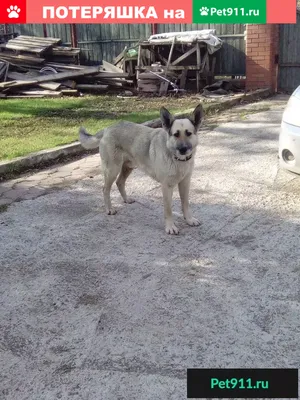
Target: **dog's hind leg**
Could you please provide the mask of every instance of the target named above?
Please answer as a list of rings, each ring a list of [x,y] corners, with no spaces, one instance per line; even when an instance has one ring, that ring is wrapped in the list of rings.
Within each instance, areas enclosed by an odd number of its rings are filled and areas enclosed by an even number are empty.
[[[103,165],[104,183],[103,192],[105,208],[108,215],[112,215],[116,214],[117,211],[113,208],[111,204],[111,200],[110,196],[111,188],[113,184],[121,170],[121,166],[115,164],[113,165],[108,167]]]
[[[123,199],[125,203],[131,204],[132,203],[135,201],[133,198],[128,197],[125,188],[125,184],[127,179],[133,170],[128,164],[129,163],[125,163],[122,165],[122,169],[120,173],[116,182],[116,184]]]

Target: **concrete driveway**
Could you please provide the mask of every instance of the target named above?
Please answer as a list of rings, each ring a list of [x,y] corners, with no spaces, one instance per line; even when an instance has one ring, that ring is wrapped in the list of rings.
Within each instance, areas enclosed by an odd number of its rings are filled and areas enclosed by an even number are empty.
[[[84,400],[180,400],[186,398],[186,367],[233,368],[299,367],[300,313],[300,248],[300,181],[298,176],[278,169],[277,152],[278,136],[284,101],[274,98],[270,111],[251,113],[255,105],[244,107],[250,114],[241,119],[221,125],[212,131],[204,131],[201,137],[191,191],[191,202],[194,216],[202,221],[201,227],[190,228],[182,221],[178,193],[175,194],[174,207],[180,233],[179,237],[166,235],[163,228],[161,193],[158,185],[138,171],[128,180],[128,191],[138,201],[131,205],[122,205],[117,189],[112,193],[119,212],[114,216],[105,216],[101,191],[102,179],[99,175],[92,179],[88,177],[70,187],[30,200],[14,203],[0,215],[1,244],[0,365],[0,398],[10,400],[48,400],[61,399]]]

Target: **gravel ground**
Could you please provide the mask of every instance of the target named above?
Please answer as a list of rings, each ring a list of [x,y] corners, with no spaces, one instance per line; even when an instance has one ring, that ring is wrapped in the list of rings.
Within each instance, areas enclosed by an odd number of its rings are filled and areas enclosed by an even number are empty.
[[[7,400],[48,400],[61,399],[84,400],[164,400],[186,399],[186,368],[272,368],[299,367],[300,309],[299,275],[300,189],[299,176],[278,169],[277,150],[280,121],[285,100],[276,98],[269,102],[270,110],[253,114],[253,105],[245,106],[249,114],[238,120],[222,124],[202,133],[191,190],[191,205],[195,217],[201,220],[202,226],[193,228],[186,226],[181,216],[179,197],[175,192],[174,207],[180,236],[169,236],[164,233],[162,202],[159,185],[137,170],[128,180],[128,192],[136,198],[136,204],[123,205],[116,188],[113,192],[113,200],[119,212],[114,216],[105,215],[101,192],[102,178],[98,173],[98,156],[88,156],[86,169],[78,160],[77,177],[66,180],[59,190],[46,191],[23,201],[13,201],[5,212],[0,213],[1,244],[0,365],[0,398]],[[24,181],[19,180],[18,185],[23,189]],[[30,179],[36,183],[36,174]],[[64,173],[57,168],[55,173]]]

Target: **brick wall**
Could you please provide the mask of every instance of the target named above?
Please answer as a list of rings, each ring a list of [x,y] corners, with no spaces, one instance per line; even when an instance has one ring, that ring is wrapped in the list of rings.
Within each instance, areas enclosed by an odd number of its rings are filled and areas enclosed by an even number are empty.
[[[246,87],[248,90],[264,88],[270,88],[275,92],[277,89],[277,72],[278,66],[276,61],[276,57],[278,60],[279,42],[279,26],[276,24],[267,24],[263,25],[249,24],[247,26],[246,49]]]

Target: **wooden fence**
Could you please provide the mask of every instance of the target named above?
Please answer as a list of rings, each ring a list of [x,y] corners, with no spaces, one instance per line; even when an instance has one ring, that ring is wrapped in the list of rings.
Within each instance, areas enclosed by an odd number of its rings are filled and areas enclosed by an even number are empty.
[[[123,50],[125,46],[130,47],[138,43],[139,40],[148,38],[151,34],[151,24],[76,24],[78,45],[83,51],[86,61],[90,64],[99,63],[102,59],[110,62]],[[157,24],[157,33],[206,29],[216,29],[216,33],[224,42],[222,48],[216,53],[217,57],[216,67],[215,71],[216,75],[245,75],[245,42],[244,33],[246,26],[242,24]],[[46,30],[48,36],[61,38],[65,44],[71,44],[71,30],[69,24],[46,24]],[[9,30],[25,35],[29,35],[44,36],[44,29],[42,24],[30,24],[20,25],[16,24],[8,27]]]
[[[295,90],[300,84],[300,43],[299,39],[300,35],[300,9],[297,12],[297,20],[296,24],[286,24],[280,25],[280,37],[279,60],[278,89],[286,91],[291,92]]]

